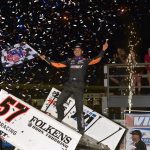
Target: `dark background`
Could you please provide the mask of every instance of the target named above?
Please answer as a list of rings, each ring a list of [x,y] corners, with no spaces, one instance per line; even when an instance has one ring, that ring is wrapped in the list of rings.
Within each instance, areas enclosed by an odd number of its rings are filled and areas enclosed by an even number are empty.
[[[61,61],[65,60],[69,57],[73,57],[72,48],[78,43],[82,43],[84,51],[84,57],[93,57],[97,55],[101,49],[105,39],[109,39],[109,47],[101,63],[89,68],[87,73],[86,84],[90,86],[95,85],[93,86],[99,85],[103,86],[103,64],[111,63],[112,57],[118,47],[124,48],[128,53],[130,49],[129,42],[133,44],[135,52],[141,57],[142,61],[148,47],[150,47],[149,41],[150,37],[150,0],[83,0],[79,1],[75,0],[30,0],[0,0],[0,22],[1,26],[0,31],[0,48],[1,50],[23,41],[27,42],[27,43],[40,53],[45,55],[56,61]],[[54,85],[61,86],[66,79],[67,73],[67,69],[56,69],[49,66],[49,65],[38,58],[20,65],[9,68],[4,68],[1,66],[0,86],[4,89],[11,92],[18,91],[17,94],[21,97],[30,96],[32,91],[38,93],[40,93],[41,97],[47,95],[50,88]],[[34,94],[35,98],[38,94]]]

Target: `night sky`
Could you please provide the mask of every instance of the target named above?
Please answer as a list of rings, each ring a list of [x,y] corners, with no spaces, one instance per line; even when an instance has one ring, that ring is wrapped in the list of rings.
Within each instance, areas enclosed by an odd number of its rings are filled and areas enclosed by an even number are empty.
[[[147,48],[150,47],[150,0],[83,0],[79,1],[75,0],[16,0],[1,0],[0,5],[0,21],[1,25],[0,32],[0,50],[4,49],[18,43],[25,41],[36,50],[40,53],[45,55],[56,61],[61,61],[73,56],[72,49],[77,43],[82,43],[85,57],[93,57],[97,55],[101,49],[102,45],[106,39],[109,39],[109,47],[103,60],[102,63],[92,67],[88,71],[86,83],[100,83],[100,77],[102,73],[103,63],[111,63],[112,56],[118,47],[125,48],[126,51],[129,51],[129,42],[134,44],[138,41],[138,45],[135,44],[135,51],[143,58]],[[19,84],[15,86],[16,90],[20,88],[20,82],[24,85],[35,83],[38,84],[46,83],[53,84],[61,84],[63,83],[66,70],[56,70],[38,58],[33,59],[35,60],[10,68],[4,68],[1,66],[1,84],[8,84],[4,89],[9,90],[13,90],[12,84]],[[42,93],[44,90],[39,90],[36,86],[34,87],[37,91]]]

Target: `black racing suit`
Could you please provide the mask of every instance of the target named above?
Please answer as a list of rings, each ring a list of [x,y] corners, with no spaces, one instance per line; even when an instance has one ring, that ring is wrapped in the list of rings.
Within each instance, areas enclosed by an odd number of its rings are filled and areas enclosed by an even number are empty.
[[[104,53],[104,51],[101,51],[99,55],[96,57],[90,60],[91,59],[86,59],[82,57],[75,57],[64,62],[60,63],[58,63],[50,61],[51,65],[58,68],[65,67],[69,67],[69,77],[68,81],[64,84],[64,87],[56,103],[56,107],[58,115],[58,120],[61,121],[64,117],[64,109],[63,105],[71,95],[75,99],[75,103],[77,120],[77,125],[79,132],[82,131],[80,132],[84,131],[84,127],[83,110],[83,97],[84,87],[84,83],[86,72],[88,65],[92,65],[98,63],[101,59]]]

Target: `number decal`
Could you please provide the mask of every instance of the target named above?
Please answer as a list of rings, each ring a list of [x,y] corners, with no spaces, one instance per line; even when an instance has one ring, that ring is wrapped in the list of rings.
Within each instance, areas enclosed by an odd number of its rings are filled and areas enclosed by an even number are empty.
[[[0,108],[1,108],[0,110],[0,116],[7,114],[9,112],[11,104],[13,106],[16,103],[16,100],[13,99],[11,97],[6,98],[0,105]],[[2,107],[2,108],[1,107]],[[2,109],[2,110],[1,110]]]
[[[13,119],[22,114],[27,112],[29,109],[28,107],[19,102],[15,100],[11,97],[7,97],[0,105],[0,116],[2,116],[8,113],[11,107],[12,106],[13,106],[18,109],[18,110],[11,114],[5,119],[7,122],[11,122]]]
[[[19,110],[10,115],[7,119],[6,117],[6,121],[10,122],[11,121],[16,117],[28,111],[29,109],[29,108],[20,103],[17,103],[17,105],[15,107],[19,109]]]

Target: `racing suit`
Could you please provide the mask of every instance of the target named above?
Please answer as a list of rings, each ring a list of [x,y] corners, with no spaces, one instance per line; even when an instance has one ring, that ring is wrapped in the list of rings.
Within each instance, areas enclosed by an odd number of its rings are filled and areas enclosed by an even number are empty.
[[[84,84],[84,80],[86,73],[86,72],[88,65],[93,65],[99,62],[104,54],[104,51],[102,50],[97,57],[96,57],[92,59],[86,59],[82,57],[75,57],[66,61],[58,63],[59,62],[50,61],[49,59],[50,64],[55,67],[58,68],[69,67],[69,78],[67,82],[65,83],[62,91],[56,103],[56,107],[58,115],[58,116],[57,120],[61,122],[64,117],[64,109],[63,105],[71,95],[75,100],[76,113],[77,121],[77,127],[80,133],[84,132],[84,127],[83,108],[83,102]]]

